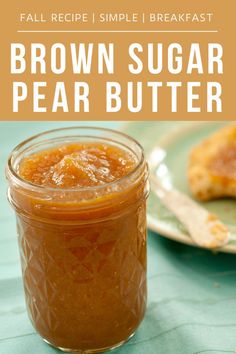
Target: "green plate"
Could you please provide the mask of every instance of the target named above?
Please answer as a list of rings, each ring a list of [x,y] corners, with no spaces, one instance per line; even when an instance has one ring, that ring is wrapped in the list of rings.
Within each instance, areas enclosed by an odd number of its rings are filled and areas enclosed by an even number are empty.
[[[175,188],[191,196],[187,180],[187,166],[189,153],[193,146],[197,144],[210,134],[227,123],[220,122],[145,122],[128,122],[123,127],[124,131],[138,140],[143,146],[147,154],[157,147],[161,149],[163,154],[161,160],[155,167],[156,173],[162,180],[162,182],[170,184]],[[176,218],[175,216],[164,207],[159,199],[151,192],[148,202],[148,224],[150,229],[168,238],[190,245],[196,246],[183,226]],[[231,239],[229,243],[220,250],[223,252],[236,253],[236,201],[228,198],[202,203],[210,212],[214,213],[229,227],[231,234]]]

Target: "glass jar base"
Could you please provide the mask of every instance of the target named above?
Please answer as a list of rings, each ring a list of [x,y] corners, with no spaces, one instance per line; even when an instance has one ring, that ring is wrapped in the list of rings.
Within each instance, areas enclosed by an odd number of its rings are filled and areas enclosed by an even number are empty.
[[[49,345],[63,352],[67,353],[71,353],[86,354],[100,353],[108,351],[112,351],[112,350],[116,349],[124,344],[128,341],[134,336],[135,332],[133,332],[128,338],[118,343],[113,345],[114,346],[105,347],[97,349],[89,349],[85,350],[77,349],[66,348],[58,347],[50,343],[50,342],[43,338],[44,342],[45,342]]]

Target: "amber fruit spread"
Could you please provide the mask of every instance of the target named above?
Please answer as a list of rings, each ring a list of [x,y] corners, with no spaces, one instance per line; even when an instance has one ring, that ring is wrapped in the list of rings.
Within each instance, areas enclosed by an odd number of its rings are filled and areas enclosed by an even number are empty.
[[[230,180],[236,180],[236,143],[232,144],[229,144],[220,149],[216,155],[212,160],[210,166],[211,172],[213,176],[217,176]]]
[[[98,144],[85,143],[81,144],[71,144],[59,146],[57,148],[51,149],[34,154],[22,160],[19,169],[19,175],[28,181],[42,186],[64,188],[97,186],[114,181],[126,175],[133,170],[136,164],[135,157],[126,151],[111,145],[105,144]]]
[[[17,172],[21,179],[30,183],[29,187],[15,188],[13,185],[10,189],[12,199],[17,211],[18,229],[26,302],[30,318],[36,329],[45,340],[55,346],[66,349],[99,351],[110,348],[126,340],[135,330],[144,316],[146,304],[146,175],[144,164],[135,180],[126,178],[137,170],[138,160],[134,153],[113,144],[94,142],[74,142],[39,151],[24,157],[18,165]],[[40,186],[40,196],[35,192],[31,191],[30,186]]]

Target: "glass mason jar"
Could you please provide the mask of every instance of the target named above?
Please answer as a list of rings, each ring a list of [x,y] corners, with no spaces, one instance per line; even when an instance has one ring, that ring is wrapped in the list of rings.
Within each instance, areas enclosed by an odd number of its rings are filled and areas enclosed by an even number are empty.
[[[17,146],[9,158],[6,173],[9,184],[8,198],[16,213],[19,244],[26,302],[28,313],[34,327],[46,342],[64,351],[98,352],[117,347],[133,335],[144,316],[146,304],[146,201],[148,193],[147,167],[142,148],[135,140],[124,134],[108,129],[76,127],[52,130],[32,137]],[[136,156],[137,164],[133,171],[116,181],[97,186],[82,188],[54,188],[35,185],[21,178],[18,172],[19,163],[25,157],[36,152],[75,142],[100,142],[112,144],[127,150]]]

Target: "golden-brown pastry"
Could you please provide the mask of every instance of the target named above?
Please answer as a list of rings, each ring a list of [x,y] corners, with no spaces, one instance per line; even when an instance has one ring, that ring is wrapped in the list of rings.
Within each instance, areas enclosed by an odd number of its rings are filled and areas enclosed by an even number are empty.
[[[232,197],[236,197],[236,123],[233,123],[217,131],[197,146],[192,149],[189,160],[188,175],[189,184],[193,194],[197,199],[206,201],[212,199],[229,196]]]

